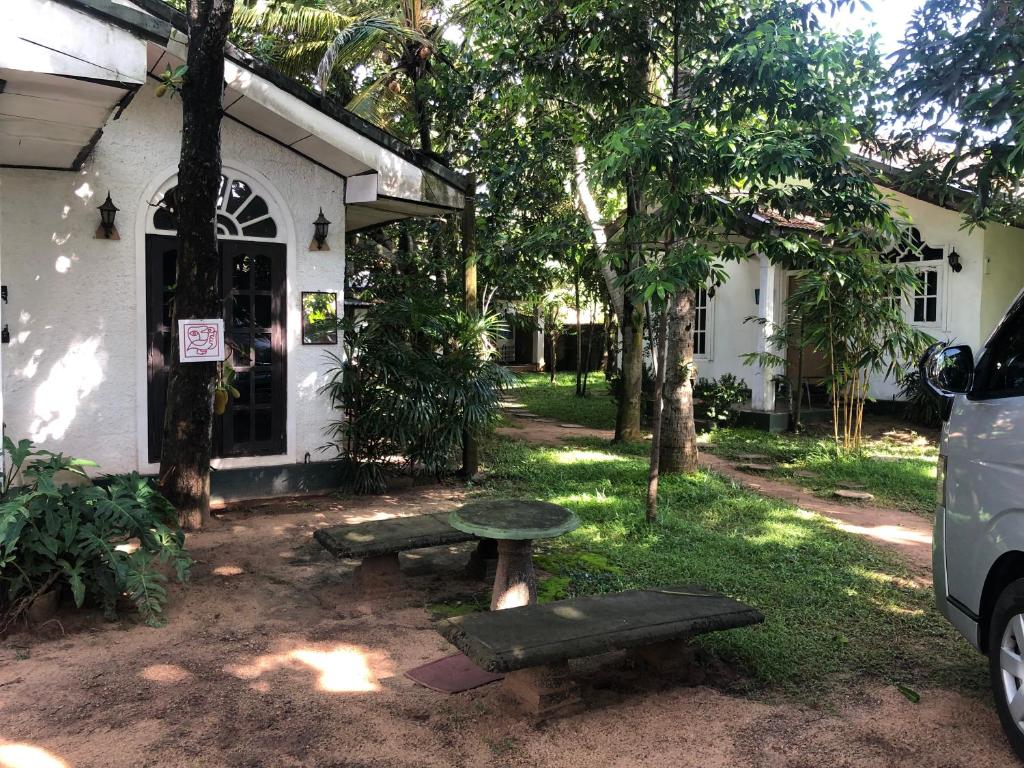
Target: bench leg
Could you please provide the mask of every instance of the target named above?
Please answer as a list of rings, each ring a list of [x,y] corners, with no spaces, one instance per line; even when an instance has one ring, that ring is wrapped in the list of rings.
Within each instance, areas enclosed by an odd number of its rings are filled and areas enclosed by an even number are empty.
[[[704,682],[705,674],[703,668],[698,665],[696,650],[686,639],[665,641],[631,649],[630,656],[642,666],[659,675],[671,676],[691,685],[699,685]]]
[[[508,694],[530,715],[540,720],[544,720],[567,715],[577,712],[583,707],[577,683],[570,677],[568,663],[563,663],[523,669],[507,673],[503,682],[504,691]]]
[[[497,610],[533,604],[537,601],[536,579],[532,559],[532,541],[500,540],[498,544],[498,559],[490,609]]]
[[[383,555],[364,558],[354,572],[354,579],[356,591],[365,596],[375,596],[391,592],[401,587],[403,582],[399,562],[398,552]]]
[[[483,538],[478,540],[477,546],[472,553],[466,568],[466,574],[471,578],[485,581],[493,579],[496,572],[498,553],[497,540]]]

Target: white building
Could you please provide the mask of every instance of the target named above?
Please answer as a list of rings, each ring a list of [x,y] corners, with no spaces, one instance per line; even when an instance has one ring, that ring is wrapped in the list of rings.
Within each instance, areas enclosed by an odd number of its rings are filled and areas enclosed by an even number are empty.
[[[922,290],[903,306],[908,322],[938,340],[954,340],[978,349],[1024,284],[1024,229],[991,223],[982,229],[967,230],[959,210],[940,206],[889,188],[879,187],[896,208],[905,208],[921,240],[921,257],[912,264],[922,278]],[[700,377],[711,379],[729,372],[745,380],[752,390],[752,410],[764,412],[783,411],[789,404],[776,403],[775,377],[782,375],[795,382],[797,352],[788,349],[789,370],[780,371],[744,364],[741,355],[765,350],[772,326],[744,321],[749,317],[766,318],[775,326],[784,321],[786,300],[794,275],[763,257],[726,265],[729,279],[709,296],[706,291],[699,292],[694,361]],[[899,389],[895,381],[878,376],[871,383],[871,397],[893,400]],[[804,378],[813,381],[823,373],[823,361],[805,352]],[[880,171],[894,175],[899,172],[879,167]],[[826,401],[818,401],[815,406],[828,406]],[[906,367],[917,361],[905,361]]]
[[[0,5],[0,276],[6,301],[2,306],[2,416],[5,435],[99,462],[102,472],[157,471],[168,321],[165,304],[173,277],[174,223],[166,208],[172,203],[180,145],[181,106],[177,98],[157,97],[158,74],[181,63],[186,53],[184,17],[158,0],[4,0]],[[345,235],[383,222],[462,209],[466,186],[462,176],[230,47],[226,59],[222,144],[224,183],[218,218],[223,263],[226,333],[243,351],[234,361],[243,395],[217,421],[214,497],[233,498],[328,487],[335,480],[320,448],[331,412],[326,398],[318,394],[329,346],[303,344],[301,304],[303,292],[327,292],[342,306],[345,268]],[[97,208],[109,194],[117,208],[115,238],[104,238]],[[331,223],[325,251],[312,248],[313,223],[321,209]]]

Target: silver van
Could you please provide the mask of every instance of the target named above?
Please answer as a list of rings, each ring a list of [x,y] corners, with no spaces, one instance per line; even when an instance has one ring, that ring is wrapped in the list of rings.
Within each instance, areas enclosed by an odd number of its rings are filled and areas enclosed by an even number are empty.
[[[1024,760],[1024,294],[1022,290],[984,346],[976,363],[970,347],[934,345],[921,360],[922,379],[943,399],[944,418],[938,468],[937,503],[933,543],[933,576],[937,607],[977,650],[987,655],[995,703],[1005,732],[1017,755]]]

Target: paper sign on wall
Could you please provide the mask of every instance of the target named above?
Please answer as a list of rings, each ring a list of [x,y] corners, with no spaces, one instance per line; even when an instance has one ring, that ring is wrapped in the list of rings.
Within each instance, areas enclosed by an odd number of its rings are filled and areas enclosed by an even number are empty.
[[[178,320],[179,330],[179,359],[183,362],[198,362],[223,361],[225,357],[224,334],[224,319],[182,319]]]

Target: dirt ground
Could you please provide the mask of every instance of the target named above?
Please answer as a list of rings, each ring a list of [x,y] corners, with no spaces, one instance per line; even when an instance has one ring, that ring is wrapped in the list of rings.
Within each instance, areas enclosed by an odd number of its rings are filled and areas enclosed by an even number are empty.
[[[925,690],[915,706],[889,685],[845,681],[838,685],[834,705],[826,710],[738,695],[736,681],[696,687],[642,676],[613,654],[576,669],[588,707],[582,714],[537,727],[509,707],[498,684],[454,696],[414,685],[402,672],[453,651],[431,627],[426,599],[479,591],[483,586],[460,577],[465,548],[444,548],[403,560],[409,590],[384,602],[362,603],[351,592],[351,563],[336,562],[310,541],[317,526],[449,508],[460,500],[459,488],[410,488],[389,496],[359,500],[315,499],[227,511],[213,529],[188,537],[197,562],[191,585],[172,591],[166,628],[152,629],[127,621],[109,625],[96,616],[70,617],[0,640],[0,768],[182,766],[384,768],[391,766],[679,767],[944,766],[981,766],[1012,763],[989,703],[938,690]]]

